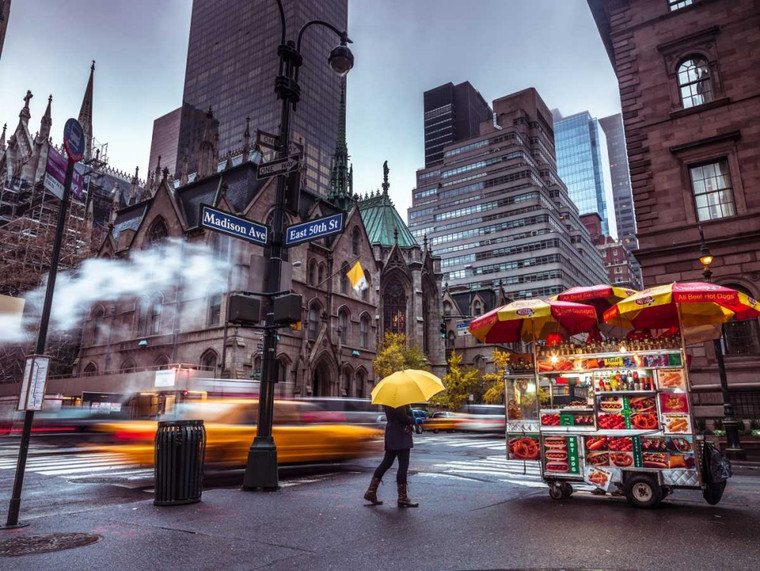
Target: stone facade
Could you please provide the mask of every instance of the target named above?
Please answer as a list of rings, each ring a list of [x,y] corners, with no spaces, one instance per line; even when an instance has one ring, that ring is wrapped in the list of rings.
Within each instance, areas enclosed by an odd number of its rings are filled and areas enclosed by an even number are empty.
[[[601,218],[598,214],[593,213],[581,215],[581,221],[588,230],[593,243],[601,255],[607,275],[607,283],[615,286],[638,290],[642,290],[642,285],[638,271],[636,261],[625,242],[613,238],[602,233],[602,223]]]
[[[699,256],[700,246],[699,225],[703,227],[705,237],[715,261],[712,267],[714,282],[742,289],[757,299],[760,294],[760,121],[760,76],[757,72],[760,55],[760,3],[756,0],[701,0],[671,10],[665,0],[588,0],[619,82],[639,242],[636,256],[641,265],[645,286],[676,281],[703,280]],[[760,418],[760,384],[756,372],[760,364],[757,322],[726,326],[726,365],[736,413],[745,418]],[[699,390],[697,413],[705,416],[721,416],[718,372],[711,344],[693,349],[691,380]]]

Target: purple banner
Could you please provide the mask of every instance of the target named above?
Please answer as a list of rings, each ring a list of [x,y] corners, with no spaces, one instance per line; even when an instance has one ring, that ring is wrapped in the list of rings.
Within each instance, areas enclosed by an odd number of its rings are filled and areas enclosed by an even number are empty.
[[[51,192],[60,199],[62,199],[64,187],[65,178],[68,162],[64,156],[51,146],[49,150],[44,183],[45,188]],[[73,175],[71,188],[71,192],[77,199],[81,201],[84,195],[84,178],[82,174],[75,169]]]

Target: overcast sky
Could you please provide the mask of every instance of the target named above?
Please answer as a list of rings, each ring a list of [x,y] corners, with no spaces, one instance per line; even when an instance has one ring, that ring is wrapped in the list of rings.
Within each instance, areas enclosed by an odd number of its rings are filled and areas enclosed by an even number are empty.
[[[383,160],[389,160],[392,199],[405,219],[415,181],[415,170],[424,166],[422,92],[447,82],[470,81],[488,102],[531,86],[536,88],[551,109],[557,107],[566,115],[586,110],[600,118],[620,111],[616,79],[585,0],[349,0],[349,31],[357,64],[348,77],[348,146],[354,164],[355,190],[363,193],[381,186]],[[30,131],[36,131],[49,94],[53,95],[53,138],[58,142],[65,119],[78,114],[92,59],[96,59],[94,133],[99,142],[108,144],[109,164],[127,172],[139,166],[143,175],[147,166],[153,120],[179,106],[182,95],[192,0],[14,0],[0,66],[0,125],[7,121],[9,130],[15,128],[27,88],[32,91]]]

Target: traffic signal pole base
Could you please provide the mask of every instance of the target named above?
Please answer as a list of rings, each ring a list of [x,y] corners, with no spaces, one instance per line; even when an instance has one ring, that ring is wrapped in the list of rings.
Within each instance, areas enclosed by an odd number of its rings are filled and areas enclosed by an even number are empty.
[[[277,450],[272,437],[259,437],[257,436],[249,450],[243,485],[243,489],[249,491],[263,490],[264,491],[275,491],[279,489],[278,478]]]

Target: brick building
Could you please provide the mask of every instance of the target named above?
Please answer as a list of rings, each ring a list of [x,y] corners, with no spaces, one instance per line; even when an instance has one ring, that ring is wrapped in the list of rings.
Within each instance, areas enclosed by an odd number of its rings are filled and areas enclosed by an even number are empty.
[[[619,82],[639,242],[636,256],[642,267],[644,285],[703,279],[699,256],[701,227],[715,260],[713,281],[742,290],[756,298],[760,295],[760,87],[760,2],[756,0],[587,0]],[[757,321],[729,324],[725,329],[726,363],[736,414],[745,419],[760,417],[760,341]],[[703,416],[722,416],[718,372],[711,344],[693,349],[692,381],[700,391],[697,412]]]
[[[597,213],[581,215],[581,221],[588,230],[591,236],[591,240],[601,255],[604,266],[608,276],[607,283],[617,286],[636,290],[640,290],[642,286],[634,257],[622,240],[616,240],[602,232],[602,219]]]

